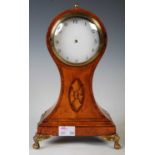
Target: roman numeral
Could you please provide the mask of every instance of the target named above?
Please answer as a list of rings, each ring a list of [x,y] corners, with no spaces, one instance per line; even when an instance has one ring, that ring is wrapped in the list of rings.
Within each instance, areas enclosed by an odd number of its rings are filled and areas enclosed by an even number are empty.
[[[64,23],[64,26],[68,26],[68,23]]]
[[[57,40],[54,42],[57,44],[59,44],[59,41]]]
[[[92,34],[93,33],[97,32],[95,30],[91,30]]]
[[[61,53],[61,49],[58,49],[58,53]]]
[[[73,19],[73,25],[74,23],[77,24],[78,22],[78,20],[77,19]]]
[[[75,61],[76,63],[80,61],[78,60],[77,58]]]
[[[94,41],[96,45],[98,42],[98,40],[96,39]]]

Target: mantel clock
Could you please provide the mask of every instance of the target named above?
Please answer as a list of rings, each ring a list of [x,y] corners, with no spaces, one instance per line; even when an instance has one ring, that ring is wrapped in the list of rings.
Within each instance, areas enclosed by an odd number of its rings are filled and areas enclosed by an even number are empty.
[[[104,26],[101,21],[96,15],[81,8],[76,4],[73,8],[65,11],[61,13],[53,19],[49,26],[46,37],[47,47],[51,56],[56,64],[58,68],[61,78],[61,89],[59,97],[56,105],[47,110],[42,116],[40,121],[38,124],[36,135],[34,137],[34,141],[33,148],[38,149],[39,147],[39,141],[46,139],[52,136],[100,136],[104,139],[114,142],[114,148],[119,150],[120,146],[119,141],[119,137],[116,132],[116,127],[113,122],[109,114],[102,108],[97,104],[93,95],[92,86],[93,73],[96,67],[104,53],[106,48],[107,42],[107,34]]]

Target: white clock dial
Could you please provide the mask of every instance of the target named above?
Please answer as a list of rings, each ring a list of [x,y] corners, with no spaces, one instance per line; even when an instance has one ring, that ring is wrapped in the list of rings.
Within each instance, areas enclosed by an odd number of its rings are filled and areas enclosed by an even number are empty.
[[[54,42],[54,47],[56,51],[60,58],[69,62],[78,64],[79,63],[83,63],[88,61],[95,55],[98,50],[100,42],[99,34],[97,26],[95,24],[84,18],[79,17],[75,17],[73,18],[69,18],[59,23],[55,29],[53,38],[52,38]]]

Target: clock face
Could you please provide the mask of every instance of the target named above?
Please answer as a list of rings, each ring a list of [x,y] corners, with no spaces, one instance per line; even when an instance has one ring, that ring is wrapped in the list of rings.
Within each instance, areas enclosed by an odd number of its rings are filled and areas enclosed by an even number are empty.
[[[98,51],[100,43],[100,41],[99,32],[97,27],[94,23],[89,20],[85,18],[79,17],[71,17],[64,20],[58,24],[57,25],[54,31],[54,33],[51,33],[51,37],[53,42],[53,44],[55,51],[56,56],[57,56],[61,59],[69,63],[76,64],[86,63],[87,62],[91,60],[95,56]]]

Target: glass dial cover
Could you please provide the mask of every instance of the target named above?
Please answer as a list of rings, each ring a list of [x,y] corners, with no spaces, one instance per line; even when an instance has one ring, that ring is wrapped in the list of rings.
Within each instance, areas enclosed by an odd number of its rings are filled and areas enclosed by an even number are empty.
[[[98,51],[100,43],[100,41],[99,32],[97,27],[94,23],[89,20],[85,18],[79,17],[71,17],[62,21],[58,24],[57,25],[54,31],[54,32],[53,36],[51,36],[56,54],[59,58],[65,61],[70,63],[79,64],[84,63],[88,61],[94,57]]]

